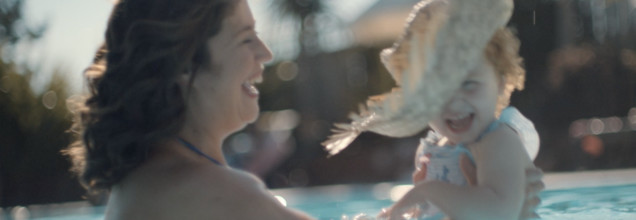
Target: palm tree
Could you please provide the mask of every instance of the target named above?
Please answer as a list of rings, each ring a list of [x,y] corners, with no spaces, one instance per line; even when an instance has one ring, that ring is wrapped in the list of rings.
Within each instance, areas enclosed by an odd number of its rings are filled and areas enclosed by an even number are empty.
[[[327,11],[327,6],[324,0],[272,0],[271,5],[274,11],[279,12],[280,20],[291,19],[295,25],[299,27],[298,42],[300,49],[298,57],[302,57],[308,53],[316,52],[318,48],[318,34],[316,16]]]

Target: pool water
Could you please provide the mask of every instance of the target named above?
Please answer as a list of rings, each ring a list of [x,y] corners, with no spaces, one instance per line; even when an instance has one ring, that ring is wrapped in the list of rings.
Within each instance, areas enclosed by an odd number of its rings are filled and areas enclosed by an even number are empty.
[[[548,190],[541,193],[542,203],[538,211],[542,219],[553,220],[575,219],[579,220],[594,219],[631,220],[636,219],[636,184],[625,185]],[[319,187],[303,189],[272,190],[277,195],[290,207],[299,209],[317,218],[326,220],[331,219],[340,220],[344,214],[350,218],[358,214],[363,213],[374,217],[382,208],[390,206],[393,202],[389,193],[400,186],[393,184],[384,183],[373,185],[346,185]],[[46,214],[31,213],[31,219],[46,220],[71,220],[80,219],[99,220],[103,218],[103,207],[76,209],[64,211],[60,210]]]
[[[537,213],[545,219],[603,219],[636,219],[636,185],[625,185],[621,186],[581,188],[562,190],[554,190],[543,192],[540,196],[543,201]]]
[[[617,186],[578,188],[559,190],[549,190],[541,193],[542,204],[537,211],[542,219],[555,220],[575,219],[580,220],[599,220],[603,219],[620,220],[636,220],[636,185],[623,185]],[[333,201],[320,201],[323,199],[318,199],[312,202],[310,198],[306,198],[306,203],[292,204],[287,206],[302,210],[319,219],[330,219],[339,220],[344,215],[351,217],[360,213],[364,213],[371,216],[375,216],[381,209],[392,204],[392,199],[385,199],[379,200],[374,198],[369,191],[363,192],[358,190],[354,190],[349,199],[341,202]]]

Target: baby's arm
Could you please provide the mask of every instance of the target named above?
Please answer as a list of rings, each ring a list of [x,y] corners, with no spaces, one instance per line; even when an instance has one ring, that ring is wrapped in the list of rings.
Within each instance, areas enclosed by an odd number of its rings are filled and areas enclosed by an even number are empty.
[[[523,203],[525,186],[525,170],[529,159],[518,136],[508,127],[504,126],[491,133],[473,146],[476,160],[477,172],[477,186],[458,186],[440,181],[420,182],[390,209],[392,218],[398,219],[399,215],[414,204],[418,203],[422,204],[429,200],[453,219],[517,219]]]

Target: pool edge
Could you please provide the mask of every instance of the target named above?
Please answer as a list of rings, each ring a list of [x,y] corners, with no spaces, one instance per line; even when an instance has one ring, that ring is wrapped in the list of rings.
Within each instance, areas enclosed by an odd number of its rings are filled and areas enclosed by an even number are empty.
[[[555,190],[572,188],[591,187],[608,186],[623,185],[636,184],[636,169],[621,169],[617,170],[605,170],[585,171],[554,173],[545,173],[543,180],[546,186],[546,190]]]

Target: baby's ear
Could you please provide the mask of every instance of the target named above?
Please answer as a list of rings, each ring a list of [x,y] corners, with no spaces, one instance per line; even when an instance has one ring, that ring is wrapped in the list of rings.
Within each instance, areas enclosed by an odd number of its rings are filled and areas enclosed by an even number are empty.
[[[506,77],[503,75],[502,74],[499,78],[498,83],[498,94],[500,95],[504,95],[504,93],[506,90],[506,84],[507,86]]]

